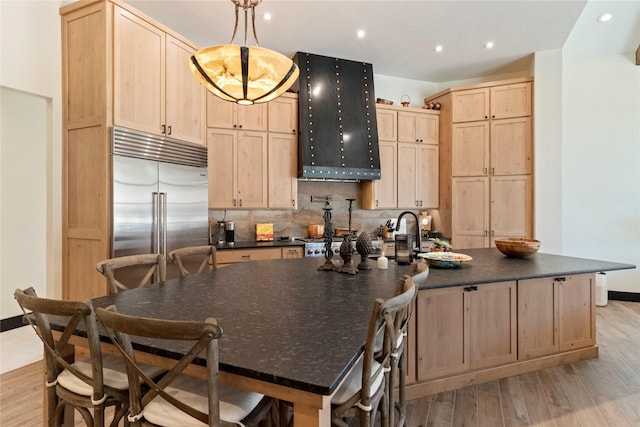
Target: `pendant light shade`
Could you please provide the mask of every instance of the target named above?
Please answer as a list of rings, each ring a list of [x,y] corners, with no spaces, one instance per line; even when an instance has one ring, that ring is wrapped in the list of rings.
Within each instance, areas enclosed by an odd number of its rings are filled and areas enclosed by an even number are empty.
[[[193,73],[211,93],[222,99],[244,105],[267,102],[276,98],[289,89],[299,76],[298,66],[289,58],[277,52],[257,46],[248,47],[246,42],[247,24],[247,10],[251,8],[254,36],[257,44],[257,38],[255,34],[255,14],[254,7],[261,0],[231,0],[236,6],[236,24],[232,38],[232,43],[237,29],[238,17],[238,9],[242,8],[245,12],[245,42],[243,46],[232,44],[213,46],[199,50],[191,57],[190,66]]]

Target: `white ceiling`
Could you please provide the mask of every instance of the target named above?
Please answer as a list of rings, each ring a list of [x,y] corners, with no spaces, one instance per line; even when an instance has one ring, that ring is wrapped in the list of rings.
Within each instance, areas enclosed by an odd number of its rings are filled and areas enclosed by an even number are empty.
[[[504,0],[500,1],[460,0],[437,1],[433,0],[265,0],[256,7],[256,32],[261,46],[278,51],[290,57],[297,51],[373,63],[374,73],[431,82],[453,81],[529,70],[533,52],[562,48],[570,35],[577,55],[612,55],[635,51],[640,41],[640,0],[614,1],[556,0]],[[233,32],[234,6],[230,0],[128,0],[129,3],[202,47],[229,43]],[[615,17],[606,24],[598,24],[595,19],[603,11],[612,11]],[[242,44],[244,27],[242,15],[235,44]],[[492,51],[482,47],[489,39],[496,44]],[[367,32],[364,40],[356,37],[358,29]],[[437,54],[433,47],[438,44],[444,45],[443,51]],[[262,17],[267,11],[274,17],[266,22]],[[249,45],[254,44],[250,29]]]

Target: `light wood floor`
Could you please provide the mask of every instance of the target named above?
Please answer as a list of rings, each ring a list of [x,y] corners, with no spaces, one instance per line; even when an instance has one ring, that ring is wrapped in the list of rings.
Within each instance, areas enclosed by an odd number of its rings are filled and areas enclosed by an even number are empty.
[[[597,307],[597,340],[600,351],[600,358],[512,377],[410,401],[407,427],[502,426],[535,426],[580,427],[584,426],[605,427],[640,426],[640,303],[609,301],[608,307]],[[38,362],[0,376],[0,426],[42,426],[42,363]],[[79,419],[76,425],[83,425]]]

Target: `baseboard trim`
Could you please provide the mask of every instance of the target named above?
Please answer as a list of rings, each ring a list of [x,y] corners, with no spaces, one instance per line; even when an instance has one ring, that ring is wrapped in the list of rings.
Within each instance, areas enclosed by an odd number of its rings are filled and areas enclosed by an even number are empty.
[[[0,332],[4,332],[24,326],[26,325],[23,321],[23,315],[19,315],[10,318],[4,319],[0,319]]]
[[[636,302],[640,302],[640,293],[612,291],[608,291],[608,299],[612,300],[625,301]]]

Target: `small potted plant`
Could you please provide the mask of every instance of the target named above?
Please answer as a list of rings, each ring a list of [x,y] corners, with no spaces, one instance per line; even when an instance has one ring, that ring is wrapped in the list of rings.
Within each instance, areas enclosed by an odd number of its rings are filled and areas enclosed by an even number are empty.
[[[451,250],[452,246],[448,241],[437,238],[430,238],[428,239],[432,242],[431,243],[430,251],[435,252],[447,252]]]

